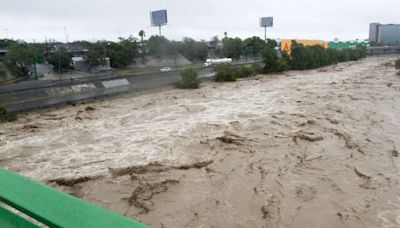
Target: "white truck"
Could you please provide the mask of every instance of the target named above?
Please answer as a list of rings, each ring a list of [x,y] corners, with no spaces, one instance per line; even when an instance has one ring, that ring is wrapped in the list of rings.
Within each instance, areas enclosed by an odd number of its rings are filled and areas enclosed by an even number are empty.
[[[205,63],[204,64],[203,63],[204,67],[210,67],[215,65],[224,64],[228,64],[232,63],[232,59],[230,58],[221,58],[219,59],[207,59]]]

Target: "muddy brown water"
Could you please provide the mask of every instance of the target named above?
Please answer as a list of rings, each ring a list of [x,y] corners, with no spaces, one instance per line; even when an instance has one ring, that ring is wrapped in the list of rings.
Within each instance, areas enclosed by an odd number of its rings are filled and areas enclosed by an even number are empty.
[[[261,75],[231,83],[204,83],[199,90],[170,89],[146,95],[126,95],[106,100],[39,111],[20,116],[17,122],[0,125],[0,165],[29,177],[42,181],[74,195],[156,227],[389,227],[400,227],[400,157],[400,79],[392,64],[394,57],[373,57],[357,62],[344,63],[312,71],[293,71],[277,75]]]

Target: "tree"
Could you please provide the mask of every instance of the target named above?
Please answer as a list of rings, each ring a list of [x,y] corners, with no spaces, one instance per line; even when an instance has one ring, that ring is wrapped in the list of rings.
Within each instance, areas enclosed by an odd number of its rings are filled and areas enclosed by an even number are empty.
[[[267,46],[267,47],[263,49],[262,54],[264,65],[264,73],[270,73],[277,72],[281,72],[289,69],[289,67],[284,59],[278,57],[276,52],[275,49],[269,46]]]
[[[48,62],[54,66],[54,70],[57,72],[62,72],[69,68],[71,64],[72,60],[72,55],[68,53],[63,50],[59,50],[61,51],[56,52],[49,57]]]
[[[20,43],[13,43],[8,46],[8,51],[5,57],[5,63],[10,70],[15,74],[21,76],[28,76],[31,71],[32,65],[36,62],[39,55],[39,48],[35,45],[22,42]]]
[[[141,39],[141,45],[140,43],[141,50],[142,62],[144,65],[145,61],[145,51],[144,38],[146,35],[144,31],[145,30],[140,30],[138,34]]]
[[[6,48],[12,44],[15,44],[19,42],[13,40],[7,39],[0,39],[0,48]]]
[[[111,66],[114,67],[124,67],[128,65],[134,61],[134,60],[138,55],[138,44],[137,39],[131,36],[127,38],[120,38],[119,41],[118,45],[115,45],[115,49],[113,53],[114,55],[114,61],[113,59],[111,55],[110,54],[111,62]]]
[[[128,65],[133,62],[135,57],[138,55],[137,40],[133,37],[129,37],[127,38],[119,38],[119,42],[103,41],[99,41],[90,45],[88,51],[85,56],[86,62],[90,65],[90,69],[96,66],[100,65],[105,64],[107,58],[109,58],[111,67],[119,68],[124,67]]]
[[[162,36],[152,36],[148,39],[147,43],[147,47],[150,55],[154,56],[159,58],[167,55],[171,55],[176,54],[176,52],[175,43],[170,41],[164,37]]]
[[[146,36],[144,30],[140,30],[138,34],[141,39],[141,42],[143,46],[144,37]]]
[[[165,37],[159,36],[152,36],[148,39],[147,43],[147,47],[150,55],[158,57],[160,57],[166,54],[166,50],[169,42]]]
[[[239,38],[225,38],[221,41],[223,42],[223,47],[222,52],[225,57],[236,58],[234,59],[239,59],[243,52],[243,47],[242,40]]]
[[[264,48],[266,48],[268,45],[266,41],[258,37],[254,36],[253,37],[245,39],[243,42],[244,54],[249,57],[249,56],[254,57],[260,56]]]
[[[175,45],[176,50],[185,57],[191,61],[198,60],[204,61],[206,58],[208,54],[208,47],[206,42],[197,41],[193,39],[185,37],[184,37],[182,42],[177,42]]]
[[[104,64],[105,64],[105,59],[106,51],[105,46],[101,43],[103,42],[97,41],[99,42],[93,43],[89,46],[88,50],[85,54],[85,61],[89,66],[89,70],[93,68],[94,67]]]

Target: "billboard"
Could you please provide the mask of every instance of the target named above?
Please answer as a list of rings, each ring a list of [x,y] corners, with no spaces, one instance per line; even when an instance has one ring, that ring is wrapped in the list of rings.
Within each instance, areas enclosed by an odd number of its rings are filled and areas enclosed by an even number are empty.
[[[156,11],[152,11],[150,14],[151,20],[151,25],[154,26],[162,26],[167,24],[167,11],[165,10],[160,10]]]
[[[260,27],[273,27],[273,17],[261,17],[260,20]]]
[[[291,50],[292,40],[295,40],[298,44],[302,44],[306,46],[319,45],[325,48],[328,48],[328,42],[321,40],[314,40],[296,39],[283,39],[282,38],[280,48],[281,46],[281,51],[285,51],[290,54]]]

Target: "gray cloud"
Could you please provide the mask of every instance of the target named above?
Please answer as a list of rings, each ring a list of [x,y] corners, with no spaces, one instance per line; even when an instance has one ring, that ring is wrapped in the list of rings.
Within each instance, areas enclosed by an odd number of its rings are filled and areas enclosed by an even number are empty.
[[[0,37],[8,36],[17,39],[44,41],[45,37],[65,41],[64,28],[65,26],[71,40],[80,40],[107,39],[116,40],[119,35],[126,36],[131,35],[136,36],[139,30],[144,29],[148,35],[156,35],[158,30],[150,26],[149,14],[151,10],[168,9],[169,24],[163,28],[163,35],[170,39],[180,39],[185,36],[201,39],[208,39],[215,35],[222,36],[225,30],[229,36],[238,36],[243,38],[255,35],[263,37],[263,29],[258,27],[258,18],[262,16],[274,16],[274,28],[268,30],[268,36],[272,38],[302,38],[331,40],[337,37],[342,40],[355,39],[364,39],[368,37],[368,24],[372,22],[393,23],[400,23],[398,12],[400,8],[400,1],[396,0],[323,0],[284,0],[280,1],[264,0],[231,1],[225,0],[186,0],[150,0],[146,1],[132,0],[11,0],[0,0]]]

